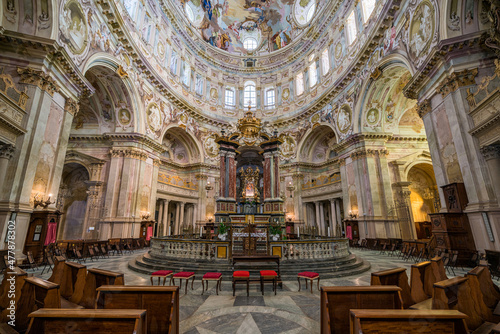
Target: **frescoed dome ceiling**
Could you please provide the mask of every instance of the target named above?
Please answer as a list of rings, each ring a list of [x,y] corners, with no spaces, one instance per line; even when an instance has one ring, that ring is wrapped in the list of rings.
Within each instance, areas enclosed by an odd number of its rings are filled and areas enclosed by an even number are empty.
[[[233,53],[243,54],[256,51],[263,51],[272,52],[283,48],[290,44],[295,36],[294,28],[304,26],[310,23],[314,16],[317,7],[316,0],[176,0],[183,7],[186,15],[190,22],[200,33],[204,41],[217,48]]]

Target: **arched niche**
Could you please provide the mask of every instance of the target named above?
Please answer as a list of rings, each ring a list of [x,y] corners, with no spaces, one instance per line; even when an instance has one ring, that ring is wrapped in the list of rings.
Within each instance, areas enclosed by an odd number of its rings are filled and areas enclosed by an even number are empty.
[[[320,163],[328,160],[334,157],[335,154],[331,147],[338,141],[334,131],[330,125],[317,125],[307,133],[304,136],[298,147],[299,154],[298,159],[299,161],[304,162]]]
[[[71,162],[64,165],[63,169],[58,201],[57,205],[63,213],[61,220],[61,225],[58,231],[58,239],[61,240],[81,239],[85,233],[84,228],[87,217],[87,194],[89,177],[89,173],[86,167],[79,163]]]
[[[167,129],[163,137],[162,143],[166,150],[162,155],[176,163],[183,164],[190,164],[204,161],[203,160],[200,145],[194,137],[183,128],[174,126]]]
[[[95,90],[94,94],[89,97],[83,98],[80,102],[79,112],[75,117],[72,124],[72,134],[92,134],[96,135],[113,132],[115,133],[126,132],[140,132],[141,128],[140,124],[142,119],[138,106],[139,99],[130,88],[130,84],[124,75],[123,78],[117,71],[118,67],[114,64],[107,61],[101,61],[95,60],[92,67],[88,68],[85,74],[85,78],[89,81]]]

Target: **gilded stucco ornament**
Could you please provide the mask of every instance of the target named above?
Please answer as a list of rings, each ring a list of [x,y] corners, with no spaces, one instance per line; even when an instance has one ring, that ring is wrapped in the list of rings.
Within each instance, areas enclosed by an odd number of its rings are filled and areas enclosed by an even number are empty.
[[[375,108],[371,108],[366,114],[366,123],[370,126],[375,126],[379,123],[380,119],[380,111]]]
[[[150,129],[154,132],[158,132],[161,128],[161,114],[158,105],[155,103],[150,103],[147,109],[147,121]]]
[[[343,134],[347,133],[351,126],[352,118],[351,108],[347,105],[343,105],[338,112],[336,121],[339,132],[343,133]]]

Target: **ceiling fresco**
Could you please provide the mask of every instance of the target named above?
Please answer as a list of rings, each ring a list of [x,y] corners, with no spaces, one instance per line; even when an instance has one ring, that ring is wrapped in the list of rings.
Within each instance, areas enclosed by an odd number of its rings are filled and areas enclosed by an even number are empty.
[[[191,0],[178,0],[185,8],[186,13],[193,25],[199,29],[204,40],[213,46],[229,52],[243,53],[259,49],[271,52],[287,46],[292,40],[293,14],[299,24],[307,24],[311,19],[316,6],[315,0]],[[244,42],[248,39],[253,39],[257,45],[245,49]]]

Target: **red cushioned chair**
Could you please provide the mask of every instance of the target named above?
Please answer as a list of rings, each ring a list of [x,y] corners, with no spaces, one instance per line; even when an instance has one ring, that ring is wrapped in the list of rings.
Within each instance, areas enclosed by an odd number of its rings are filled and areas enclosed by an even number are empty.
[[[169,276],[174,272],[170,270],[160,270],[152,273],[150,278],[152,286],[153,284],[154,286],[153,279],[154,277],[158,277],[158,285],[160,285],[160,278],[163,277],[163,285],[165,285],[166,279]]]
[[[202,294],[202,296],[205,290],[205,281],[206,283],[206,288],[208,291],[208,281],[216,281],[216,293],[218,296],[218,292],[221,287],[222,274],[221,273],[213,272],[208,272],[207,274],[206,272],[202,278],[202,289],[203,287]]]
[[[234,271],[233,274],[233,296],[235,296],[235,284],[240,283],[246,283],[247,287],[247,296],[249,296],[249,272],[247,271]]]
[[[175,285],[175,278],[178,278],[180,281],[180,288],[182,285],[182,279],[186,279],[185,294],[187,294],[187,288],[189,279],[192,278],[191,290],[192,289],[193,291],[193,286],[195,278],[195,273],[193,272],[180,272],[175,274],[171,277],[170,284],[171,285]]]
[[[306,282],[306,290],[307,288],[308,280],[309,280],[311,287],[311,293],[313,293],[313,281],[317,279],[317,285],[318,291],[320,290],[319,285],[320,279],[319,274],[314,272],[310,272],[306,271],[307,272],[303,272],[299,273],[297,277],[299,285],[299,292],[301,289],[300,278],[304,278]]]
[[[261,290],[263,296],[264,294],[264,282],[267,281],[272,281],[273,285],[273,289],[276,296],[277,276],[278,276],[276,272],[273,270],[261,270],[260,272]]]

